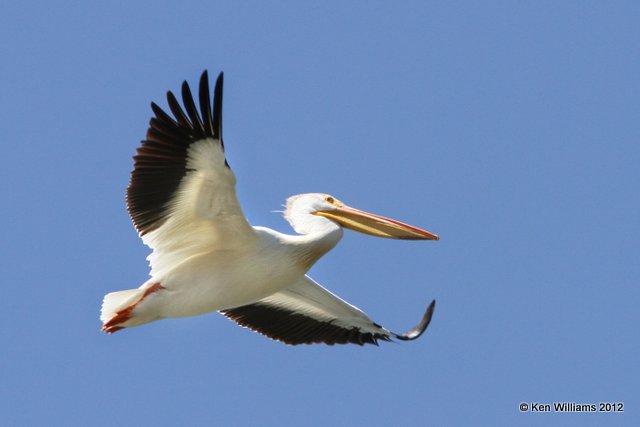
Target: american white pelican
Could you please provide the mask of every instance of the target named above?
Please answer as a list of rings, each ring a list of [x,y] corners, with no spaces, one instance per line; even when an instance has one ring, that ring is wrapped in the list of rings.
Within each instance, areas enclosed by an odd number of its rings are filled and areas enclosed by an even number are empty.
[[[243,215],[235,191],[236,179],[225,158],[222,137],[222,99],[223,73],[216,80],[213,108],[210,103],[208,77],[206,70],[200,80],[199,96],[200,112],[196,107],[187,81],[182,84],[182,96],[186,115],[173,93],[167,92],[168,105],[175,119],[155,104],[151,104],[155,117],[151,118],[146,138],[138,149],[127,193],[127,208],[144,243],[152,249],[150,279],[138,288],[110,293],[104,297],[101,313],[102,330],[109,333],[161,319],[198,315],[216,310],[241,325],[287,344],[336,343],[377,344],[378,340],[412,340],[418,338],[429,325],[435,306],[435,299],[428,307],[420,323],[405,334],[396,334],[375,323],[364,313],[314,282],[306,273],[317,260],[336,245],[343,235],[343,227],[376,236],[388,238],[438,240],[437,235],[398,221],[351,208],[329,195],[316,193],[293,196],[287,200],[284,216],[299,235],[288,235],[263,227],[252,227]]]

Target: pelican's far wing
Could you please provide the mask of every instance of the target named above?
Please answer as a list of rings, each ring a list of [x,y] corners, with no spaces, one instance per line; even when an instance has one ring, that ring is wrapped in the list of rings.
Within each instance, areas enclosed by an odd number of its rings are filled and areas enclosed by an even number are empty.
[[[173,117],[154,103],[150,104],[155,116],[151,118],[146,138],[137,150],[130,182],[127,192],[127,206],[135,226],[145,244],[155,250],[150,259],[153,267],[154,259],[187,248],[192,254],[203,248],[224,248],[254,236],[253,229],[248,223],[240,207],[235,190],[236,179],[225,158],[222,136],[222,107],[223,73],[219,74],[215,86],[213,107],[210,102],[208,75],[205,70],[200,79],[198,111],[187,81],[182,84],[183,109],[171,91],[167,93],[168,105]]]
[[[276,340],[293,345],[302,344],[323,343],[331,345],[351,343],[361,345],[368,343],[378,345],[378,340],[389,341],[394,338],[402,340],[412,340],[417,338],[425,331],[431,320],[435,307],[435,299],[429,306],[419,324],[405,334],[396,334],[375,323],[363,312],[322,287],[307,276],[286,289],[252,304],[221,311],[227,317],[241,325]]]

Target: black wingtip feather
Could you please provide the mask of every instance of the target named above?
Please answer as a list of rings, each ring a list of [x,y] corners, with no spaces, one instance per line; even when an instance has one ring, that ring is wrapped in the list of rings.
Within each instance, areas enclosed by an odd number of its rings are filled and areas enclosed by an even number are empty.
[[[205,132],[215,136],[216,134],[215,128],[213,124],[209,91],[208,73],[206,69],[202,74],[200,79],[199,90],[199,99],[201,116],[203,120],[203,124]]]
[[[187,115],[188,115],[193,126],[196,131],[202,134],[206,134],[206,132],[198,111],[195,104],[188,82],[185,80],[182,85],[182,96]]]
[[[157,119],[161,122],[163,122],[168,125],[173,125],[170,127],[179,127],[179,123],[175,120],[163,110],[154,102],[151,102],[151,107]]]
[[[216,80],[214,91],[214,101],[212,119],[213,117],[213,128],[216,132],[217,136],[220,140],[224,147],[222,136],[222,111],[223,93],[224,73],[220,72]]]
[[[394,332],[394,337],[400,340],[406,341],[410,340],[414,340],[420,337],[425,331],[429,325],[431,321],[435,308],[436,302],[435,298],[428,307],[423,316],[419,324],[412,329],[408,331],[403,334],[395,334]]]
[[[169,107],[171,111],[180,125],[187,130],[192,131],[194,127],[186,116],[179,102],[172,92],[168,90],[167,95],[167,99]]]

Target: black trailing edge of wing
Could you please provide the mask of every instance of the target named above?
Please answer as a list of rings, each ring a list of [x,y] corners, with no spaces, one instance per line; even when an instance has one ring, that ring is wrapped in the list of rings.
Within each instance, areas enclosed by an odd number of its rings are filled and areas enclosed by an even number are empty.
[[[377,345],[379,339],[389,341],[388,337],[382,334],[364,333],[355,327],[351,328],[340,327],[330,322],[317,320],[306,315],[264,304],[257,303],[221,311],[225,316],[239,324],[262,334],[272,339],[291,345],[322,343],[330,345],[352,343],[360,345],[369,344]]]
[[[146,138],[136,152],[133,169],[126,197],[128,209],[138,232],[143,235],[161,226],[170,214],[168,207],[181,181],[187,172],[187,161],[190,144],[206,138],[212,138],[222,143],[222,108],[223,72],[218,75],[214,90],[213,110],[210,101],[208,75],[206,69],[202,74],[199,87],[199,96],[200,112],[196,107],[189,85],[185,80],[181,89],[184,111],[172,91],[167,92],[168,105],[173,117],[152,101],[151,106],[154,116],[150,120]]]
[[[386,334],[363,332],[357,327],[350,328],[339,326],[330,321],[321,321],[305,315],[263,303],[255,303],[235,308],[221,311],[222,314],[244,327],[251,329],[277,341],[292,345],[322,343],[330,345],[351,343],[360,345],[369,344],[378,345],[378,341],[391,341],[390,336]],[[403,334],[391,333],[393,337],[404,341],[416,339],[424,333],[430,322],[435,308],[435,299],[429,306],[420,323],[409,331]]]

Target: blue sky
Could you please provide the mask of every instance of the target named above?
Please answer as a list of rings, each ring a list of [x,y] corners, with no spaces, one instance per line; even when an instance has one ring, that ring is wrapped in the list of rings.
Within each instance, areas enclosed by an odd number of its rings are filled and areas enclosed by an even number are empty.
[[[639,260],[640,176],[640,3],[631,1],[351,2],[152,2],[11,2],[0,11],[0,107],[2,219],[0,329],[2,341],[0,412],[4,425],[158,425],[311,426],[472,425],[637,425]],[[178,89],[185,78],[194,84],[204,68],[225,73],[225,137],[228,159],[237,174],[239,198],[251,223],[291,231],[276,211],[290,194],[327,191],[353,206],[399,219],[439,234],[440,242],[389,241],[348,232],[339,246],[312,268],[311,276],[393,330],[403,331],[416,323],[430,299],[439,301],[431,327],[419,341],[368,347],[286,346],[240,328],[217,314],[158,322],[108,336],[99,331],[98,309],[104,293],[137,286],[147,279],[146,248],[137,237],[125,210],[124,195],[135,149],[144,136],[153,100],[165,107],[165,91]],[[520,413],[519,402],[625,402],[624,414],[558,414]]]

